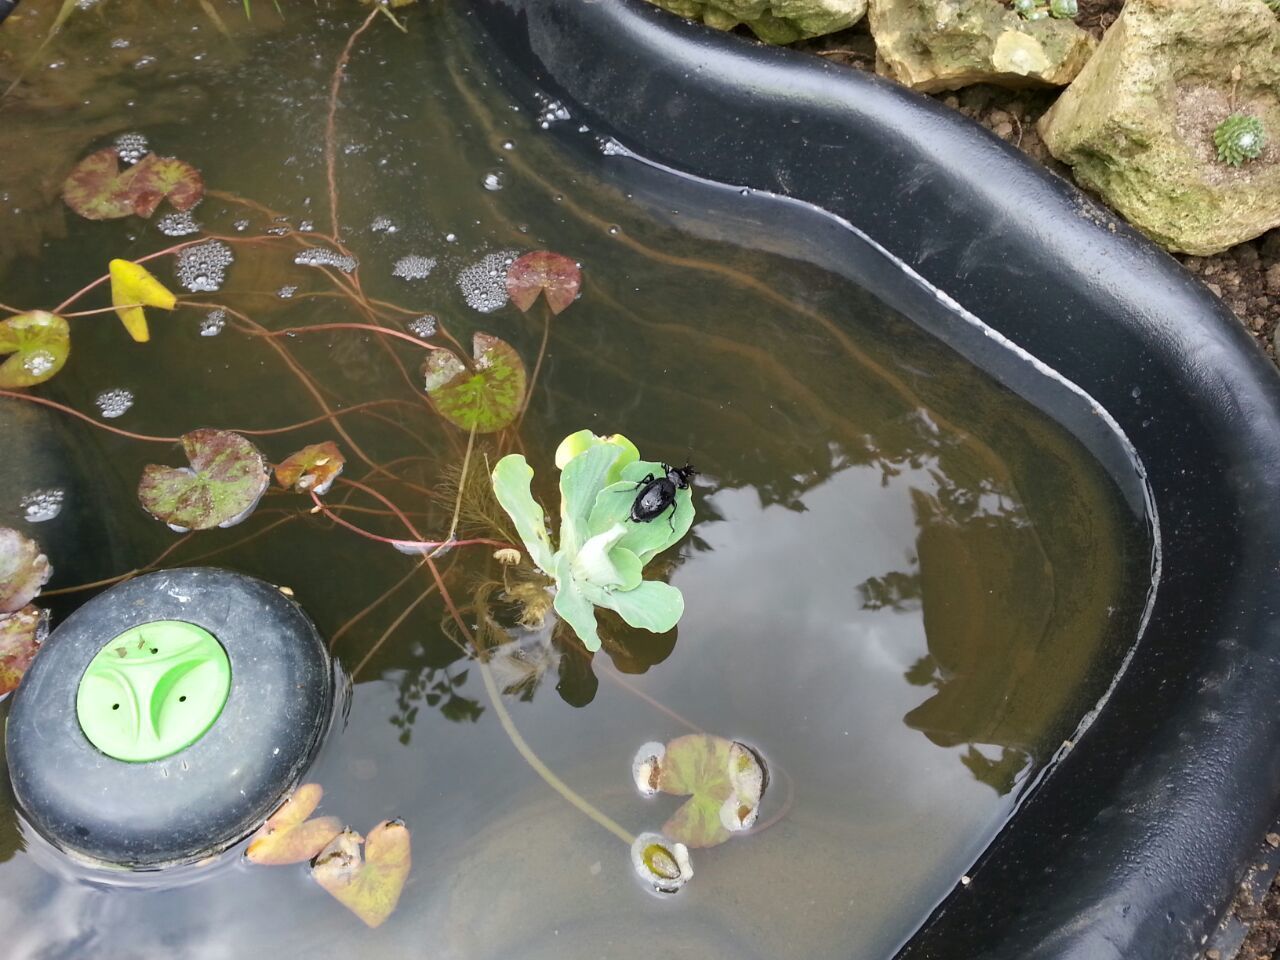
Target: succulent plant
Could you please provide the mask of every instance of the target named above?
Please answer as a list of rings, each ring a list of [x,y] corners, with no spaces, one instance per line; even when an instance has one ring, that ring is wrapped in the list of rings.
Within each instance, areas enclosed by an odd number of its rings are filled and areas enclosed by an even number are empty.
[[[1213,141],[1217,149],[1219,161],[1231,166],[1240,166],[1244,161],[1257,159],[1261,155],[1266,143],[1266,133],[1260,120],[1252,116],[1237,113],[1230,116],[1214,130]]]
[[[673,510],[648,522],[634,522],[629,518],[636,495],[646,478],[663,475],[663,464],[640,460],[637,448],[620,434],[601,439],[585,429],[567,437],[556,451],[556,465],[560,467],[561,517],[558,549],[553,548],[543,510],[533,498],[530,487],[533,471],[522,455],[512,454],[502,458],[493,469],[492,482],[497,501],[510,516],[532,562],[556,582],[554,607],[559,617],[571,626],[588,651],[600,648],[594,608],[601,607],[616,611],[629,625],[660,634],[673,628],[684,611],[684,600],[678,589],[660,581],[642,579],[643,566],[686,534],[694,521],[691,489],[676,490]]]

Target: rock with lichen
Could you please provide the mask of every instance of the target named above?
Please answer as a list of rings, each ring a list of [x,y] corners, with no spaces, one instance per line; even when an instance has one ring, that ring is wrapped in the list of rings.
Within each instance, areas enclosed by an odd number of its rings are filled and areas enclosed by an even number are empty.
[[[1214,254],[1280,225],[1280,21],[1263,0],[1131,0],[1108,31],[1095,56],[1040,123],[1041,136],[1054,156],[1072,166],[1077,181],[1099,194],[1134,225],[1171,250],[1200,255]],[[1215,144],[1215,133],[1232,117],[1252,118],[1257,123],[1232,122],[1247,130],[1262,130],[1262,144],[1232,153]]]
[[[860,20],[866,12],[868,0],[649,0],[657,5],[684,17],[701,21],[716,28],[727,30],[746,24],[761,40],[776,44],[791,43],[801,39],[823,35],[847,28]]]
[[[956,89],[975,83],[991,83],[1007,86],[1061,86],[1071,82],[1089,58],[1097,42],[1070,19],[1026,19],[1001,0],[870,0],[869,21],[877,45],[877,71],[917,90],[928,92]]]

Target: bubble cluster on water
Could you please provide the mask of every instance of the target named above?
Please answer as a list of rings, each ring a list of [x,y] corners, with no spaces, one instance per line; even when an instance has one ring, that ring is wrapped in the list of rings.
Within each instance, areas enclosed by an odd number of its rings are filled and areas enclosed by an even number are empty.
[[[298,225],[298,230],[302,232],[313,232],[314,228],[314,222],[310,220],[301,220]]]
[[[482,313],[489,313],[501,308],[508,302],[506,283],[506,271],[519,254],[516,250],[504,250],[486,255],[478,262],[459,271],[456,281],[468,306]]]
[[[35,490],[21,498],[20,505],[25,521],[32,523],[47,522],[58,516],[61,511],[65,497],[65,491],[60,488],[44,488]]]
[[[277,290],[277,296],[281,299],[291,299],[296,293],[299,288],[297,285],[284,285]]]
[[[114,146],[118,156],[123,163],[131,165],[136,163],[149,152],[149,145],[146,137],[142,134],[134,132],[127,132],[115,137]]]
[[[87,10],[97,5],[102,0],[76,0],[76,8],[80,10]]]
[[[184,248],[177,255],[176,271],[179,282],[190,292],[215,292],[221,288],[227,268],[234,262],[234,255],[229,245],[217,240],[210,240],[203,243]]]
[[[491,191],[499,191],[504,187],[503,176],[500,172],[494,171],[485,174],[482,181],[484,189]]]
[[[233,226],[237,232],[244,232],[249,226],[251,222],[247,219],[243,218],[234,221]]]
[[[431,314],[426,314],[413,320],[408,323],[408,329],[416,336],[423,339],[428,339],[436,334],[438,327],[438,322],[436,317]]]
[[[161,217],[156,222],[157,229],[166,236],[177,237],[198,233],[202,226],[195,221],[192,211],[169,212]]]
[[[115,38],[110,41],[110,47],[114,49],[126,49],[131,45],[131,41],[128,38],[120,37],[119,38]]]
[[[294,259],[294,263],[299,265],[319,267],[334,267],[345,273],[351,273],[359,266],[356,258],[348,254],[344,254],[334,249],[317,247],[304,250],[298,253]]]
[[[435,267],[437,263],[436,258],[423,256],[414,254],[401,258],[395,265],[392,272],[393,276],[410,281],[426,279]]]
[[[213,337],[221,333],[226,323],[227,315],[225,310],[221,308],[212,309],[201,321],[199,331],[200,335],[204,337]]]
[[[121,388],[114,388],[102,392],[96,397],[95,402],[100,411],[101,416],[106,419],[112,419],[120,417],[131,408],[135,401],[134,395],[129,390]]]
[[[633,156],[632,152],[612,137],[601,137],[597,142],[602,154],[606,156],[620,156],[629,157]]]
[[[156,57],[153,55],[144,55],[134,62],[133,67],[136,69],[144,69],[152,65],[156,62]]]
[[[22,364],[23,370],[32,377],[42,377],[49,373],[55,367],[57,360],[52,352],[42,349],[33,349],[23,357]]]
[[[370,225],[370,230],[374,232],[395,233],[398,229],[397,225],[388,217],[384,216],[379,216],[374,219]]]
[[[563,104],[557,100],[547,100],[538,115],[537,121],[541,129],[547,130],[554,122],[571,120],[571,114]]]
[[[265,232],[270,235],[279,236],[284,236],[290,232],[290,228],[286,226],[275,226],[267,229]]]

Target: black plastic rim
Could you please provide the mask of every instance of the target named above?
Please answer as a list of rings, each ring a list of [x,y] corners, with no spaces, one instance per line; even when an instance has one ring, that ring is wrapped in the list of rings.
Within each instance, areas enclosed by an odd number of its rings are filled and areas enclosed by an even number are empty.
[[[213,568],[186,568],[144,575],[96,596],[66,619],[45,641],[17,692],[8,718],[5,747],[14,794],[27,821],[55,846],[95,863],[136,868],[151,868],[195,861],[225,850],[263,822],[307,769],[329,724],[333,700],[333,672],[323,641],[300,607],[271,585],[251,577]],[[220,641],[230,660],[233,683],[218,720],[199,740],[175,754],[151,762],[131,763],[110,759],[92,746],[80,728],[75,704],[80,677],[102,645],[131,626],[159,620],[181,620],[203,627]]]
[[[920,308],[922,323],[970,356],[993,349],[990,333],[1006,339],[1003,379],[1046,401],[1032,357],[1080,389],[1053,402],[1056,417],[1073,426],[1112,470],[1121,469],[1086,419],[1104,410],[1145,470],[1153,515],[1159,518],[1163,565],[1144,637],[1094,722],[978,861],[967,886],[954,892],[899,954],[900,960],[999,958],[1014,960],[1167,960],[1195,955],[1227,902],[1259,837],[1275,817],[1280,787],[1280,710],[1280,615],[1273,592],[1280,550],[1280,377],[1226,308],[1172,259],[1103,208],[960,115],[878,78],[685,23],[639,0],[474,0],[471,9],[527,95],[535,88],[566,103],[576,120],[674,172],[810,203],[835,217],[780,216],[776,229],[821,231],[834,268],[857,275],[869,288],[908,287],[911,273],[943,294]],[[880,279],[853,260],[879,255]]]

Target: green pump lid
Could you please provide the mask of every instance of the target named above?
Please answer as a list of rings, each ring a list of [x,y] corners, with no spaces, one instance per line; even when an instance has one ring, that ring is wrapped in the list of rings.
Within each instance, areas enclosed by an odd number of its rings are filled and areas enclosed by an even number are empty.
[[[200,739],[218,719],[230,691],[231,673],[228,655],[214,636],[200,627],[183,621],[163,620],[135,626],[107,642],[92,659],[79,683],[76,706],[79,725],[90,742],[107,756],[127,762],[147,762],[170,756]]]

